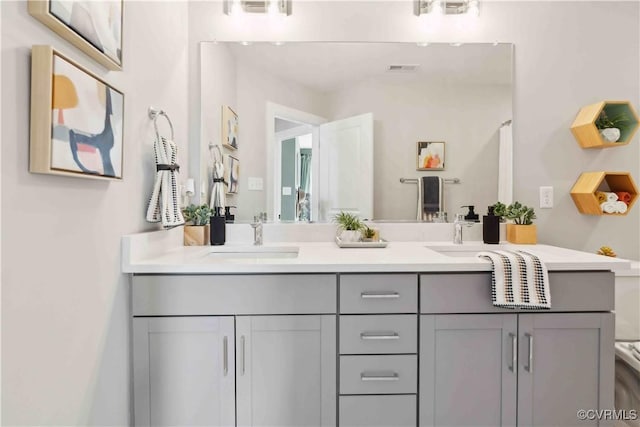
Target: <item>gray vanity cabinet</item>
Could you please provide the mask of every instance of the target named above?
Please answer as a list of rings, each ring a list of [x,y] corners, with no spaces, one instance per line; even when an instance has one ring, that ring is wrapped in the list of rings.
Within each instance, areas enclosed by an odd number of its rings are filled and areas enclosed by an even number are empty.
[[[177,317],[157,318],[141,317],[133,319],[134,347],[134,420],[136,426],[168,426],[185,425],[218,426],[223,427],[235,425],[234,329],[234,318],[229,316],[219,317]]]
[[[420,426],[557,426],[583,425],[577,417],[578,409],[611,409],[613,405],[613,313],[543,313],[537,314],[484,314],[422,315],[420,330]]]
[[[301,316],[239,316],[236,321],[237,377],[237,426],[289,426],[293,427],[314,426],[336,426],[336,315],[305,315]]]
[[[422,315],[420,323],[420,426],[512,426],[516,424],[516,405],[517,365],[514,360],[517,349],[515,345],[517,334],[517,314],[480,314],[476,315]]]

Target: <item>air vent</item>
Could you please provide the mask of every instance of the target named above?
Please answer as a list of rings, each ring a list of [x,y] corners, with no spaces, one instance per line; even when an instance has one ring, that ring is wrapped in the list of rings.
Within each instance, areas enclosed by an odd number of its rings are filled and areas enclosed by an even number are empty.
[[[413,64],[391,64],[390,66],[389,64],[387,71],[394,72],[415,72],[419,67],[419,65]]]

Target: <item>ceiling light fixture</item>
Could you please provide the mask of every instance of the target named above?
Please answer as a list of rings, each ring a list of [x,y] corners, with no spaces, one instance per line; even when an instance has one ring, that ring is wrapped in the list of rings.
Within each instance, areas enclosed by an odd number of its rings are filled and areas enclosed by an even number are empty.
[[[292,11],[292,0],[224,0],[223,5],[223,10],[226,15],[237,15],[245,13],[254,14],[269,14],[270,16],[291,15]]]
[[[414,15],[419,16],[425,14],[461,15],[466,14],[472,16],[479,16],[479,0],[414,0]]]

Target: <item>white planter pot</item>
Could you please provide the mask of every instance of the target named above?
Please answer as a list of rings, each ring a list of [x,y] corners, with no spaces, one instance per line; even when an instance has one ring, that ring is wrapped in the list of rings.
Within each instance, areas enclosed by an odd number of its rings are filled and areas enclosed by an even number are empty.
[[[604,141],[609,142],[616,142],[620,139],[621,133],[620,134],[620,129],[616,128],[608,128],[606,129],[602,129],[599,131]]]
[[[343,242],[347,243],[356,242],[360,241],[361,236],[361,232],[360,231],[348,230],[342,230],[340,233],[340,238]]]

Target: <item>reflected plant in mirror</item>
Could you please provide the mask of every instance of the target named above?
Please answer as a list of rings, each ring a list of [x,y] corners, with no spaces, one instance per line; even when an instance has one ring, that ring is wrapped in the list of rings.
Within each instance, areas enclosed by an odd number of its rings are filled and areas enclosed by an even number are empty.
[[[271,43],[203,42],[201,46],[201,138],[192,140],[217,141],[222,133],[221,106],[232,105],[237,116],[242,118],[242,142],[233,153],[243,163],[243,175],[234,204],[238,206],[236,220],[248,222],[255,211],[268,211],[269,217],[285,222],[329,222],[340,211],[352,212],[367,220],[416,221],[417,185],[400,185],[399,178],[417,181],[425,176],[437,176],[444,179],[459,178],[460,185],[444,184],[441,211],[455,212],[460,205],[488,206],[498,199],[498,180],[512,177],[498,177],[498,154],[501,123],[512,119],[512,44],[439,44],[334,42],[330,43],[289,43],[277,45]],[[196,154],[192,161],[201,171],[201,183],[213,182],[207,146],[194,146],[189,151]],[[446,171],[444,167],[444,151],[424,150],[422,170],[416,170],[416,141],[446,141]],[[247,184],[264,181],[264,186]]]

